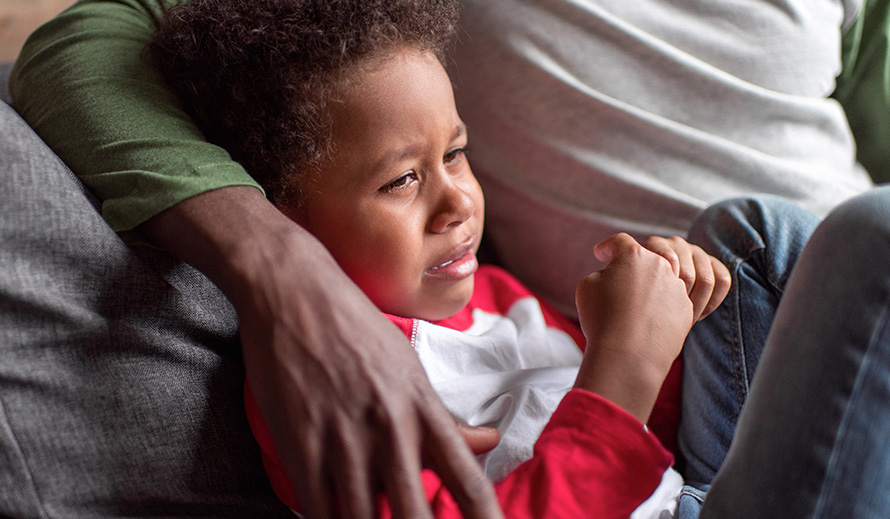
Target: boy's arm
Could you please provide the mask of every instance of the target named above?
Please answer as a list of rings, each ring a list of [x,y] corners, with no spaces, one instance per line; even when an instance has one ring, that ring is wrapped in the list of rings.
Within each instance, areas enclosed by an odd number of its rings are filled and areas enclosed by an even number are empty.
[[[578,284],[576,299],[581,326],[588,341],[575,386],[596,393],[624,409],[645,424],[648,419],[667,374],[680,352],[689,330],[706,306],[702,302],[694,303],[689,294],[695,292],[687,286],[674,262],[640,245],[630,235],[618,234],[597,245],[594,250],[599,260],[609,263],[603,271],[591,273]]]
[[[257,400],[311,517],[331,517],[335,509],[351,517],[372,517],[375,489],[385,488],[402,516],[427,517],[429,510],[418,474],[421,457],[447,481],[467,517],[500,517],[492,489],[432,389],[404,337],[387,321],[346,277],[320,243],[273,208],[242,169],[219,148],[207,144],[146,61],[139,59],[162,13],[159,0],[120,0],[116,1],[83,1],[35,33],[16,65],[12,86],[16,107],[104,203],[102,211],[119,232],[139,227],[156,244],[195,266],[221,287],[239,312],[245,367],[254,382]]]
[[[566,395],[536,443],[533,457],[518,467],[503,481],[496,485],[496,491],[506,515],[512,518],[567,517],[625,518],[654,493],[665,472],[673,463],[673,456],[632,416],[596,395],[577,388]]]
[[[505,515],[511,519],[566,518],[590,517],[600,519],[629,517],[636,508],[653,494],[673,461],[673,457],[652,434],[646,431],[636,418],[597,395],[577,389],[567,394],[536,442],[533,457],[516,468],[502,481],[494,485]],[[427,494],[437,519],[461,518],[455,502],[436,476],[427,472],[424,477]],[[385,506],[380,517],[391,517]]]

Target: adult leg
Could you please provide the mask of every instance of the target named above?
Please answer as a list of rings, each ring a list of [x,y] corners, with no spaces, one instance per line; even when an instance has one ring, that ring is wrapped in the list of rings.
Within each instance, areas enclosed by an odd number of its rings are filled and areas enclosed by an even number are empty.
[[[727,519],[739,517],[823,518],[890,518],[890,332],[890,188],[878,188],[844,204],[830,214],[813,235],[788,282],[746,404],[739,420],[735,439],[706,499],[700,516]]]
[[[770,327],[790,272],[819,219],[791,202],[773,195],[728,200],[706,209],[695,219],[688,238],[722,261],[729,268],[732,278],[730,293],[719,308],[707,318],[694,326],[684,346],[684,362],[682,419],[678,440],[685,462],[682,472],[687,482],[699,489],[706,488],[721,465],[730,446],[740,411],[745,400]]]

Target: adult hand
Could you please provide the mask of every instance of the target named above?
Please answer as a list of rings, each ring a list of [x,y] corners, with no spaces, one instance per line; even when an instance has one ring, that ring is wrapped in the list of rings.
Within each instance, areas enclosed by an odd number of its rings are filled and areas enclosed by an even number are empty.
[[[322,519],[334,517],[374,518],[376,494],[381,490],[388,494],[395,518],[432,517],[420,479],[422,463],[437,472],[467,518],[501,518],[492,485],[485,477],[451,417],[433,391],[407,340],[342,272],[319,242],[282,215],[252,187],[231,187],[208,192],[179,203],[140,227],[157,244],[195,266],[221,287],[236,308],[240,321],[244,360],[253,393],[307,517]]]
[[[681,237],[675,236],[670,238],[652,237],[644,242],[643,246],[668,260],[674,273],[682,279],[686,285],[690,299],[693,303],[695,320],[700,320],[706,317],[721,304],[729,291],[731,283],[731,277],[727,268],[716,258],[708,254],[698,246],[691,244]]]

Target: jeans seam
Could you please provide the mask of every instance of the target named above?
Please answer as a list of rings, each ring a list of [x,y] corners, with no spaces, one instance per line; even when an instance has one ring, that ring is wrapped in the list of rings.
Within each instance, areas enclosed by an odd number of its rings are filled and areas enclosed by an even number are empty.
[[[732,314],[733,324],[735,331],[732,341],[734,346],[733,351],[739,353],[739,357],[733,356],[735,375],[741,378],[741,385],[735,386],[743,388],[742,393],[736,392],[737,403],[742,407],[750,389],[748,367],[746,361],[747,355],[742,333],[741,312],[741,302],[742,296],[739,290],[739,272],[743,265],[752,263],[756,254],[766,251],[767,247],[761,240],[750,244],[744,256],[732,255],[732,291],[735,296],[733,302],[735,306]],[[761,262],[766,263],[764,271],[766,277],[765,281],[779,298],[783,292],[783,278],[787,279],[787,274],[783,276],[779,275],[773,262]]]
[[[733,375],[735,379],[734,390],[736,399],[736,403],[739,408],[743,405],[747,392],[747,384],[746,369],[744,361],[745,356],[744,351],[744,344],[741,338],[742,328],[741,330],[740,307],[741,302],[740,299],[741,295],[739,291],[735,289],[734,308],[732,314],[734,332],[732,335],[732,346]]]
[[[748,375],[747,371],[745,346],[743,338],[741,316],[741,301],[742,295],[739,289],[739,273],[742,266],[749,261],[751,256],[763,247],[759,247],[747,253],[747,257],[733,256],[733,263],[732,277],[734,298],[733,302],[734,306],[731,317],[734,331],[732,338],[733,368],[735,380],[734,389],[738,409],[742,408],[749,392]]]
[[[788,277],[788,272],[783,276],[778,274],[776,270],[776,264],[772,262],[769,262],[766,269],[767,281],[771,289],[775,291],[780,296],[784,293],[783,287]],[[766,251],[766,247],[753,252],[758,252],[762,250]]]

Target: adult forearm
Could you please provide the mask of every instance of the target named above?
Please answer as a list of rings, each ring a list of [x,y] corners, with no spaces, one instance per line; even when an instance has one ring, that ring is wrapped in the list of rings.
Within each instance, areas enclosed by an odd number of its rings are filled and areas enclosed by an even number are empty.
[[[300,251],[300,261],[327,260],[329,267],[337,267],[321,244],[310,234],[291,221],[266,200],[259,190],[249,187],[234,186],[202,193],[177,204],[146,221],[139,230],[161,248],[166,250],[205,273],[237,304],[239,297],[255,285],[251,278],[263,271],[263,267],[274,268],[295,262],[296,258],[272,257],[277,249],[295,254]],[[316,248],[315,254],[306,254]]]

